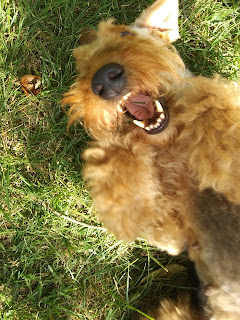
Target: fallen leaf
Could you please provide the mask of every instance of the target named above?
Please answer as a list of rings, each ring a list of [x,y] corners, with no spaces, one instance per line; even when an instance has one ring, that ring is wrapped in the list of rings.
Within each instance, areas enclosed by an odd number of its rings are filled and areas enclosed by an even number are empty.
[[[24,75],[20,80],[21,87],[24,93],[28,96],[31,94],[38,95],[41,89],[40,90],[41,82],[41,77],[34,75]]]

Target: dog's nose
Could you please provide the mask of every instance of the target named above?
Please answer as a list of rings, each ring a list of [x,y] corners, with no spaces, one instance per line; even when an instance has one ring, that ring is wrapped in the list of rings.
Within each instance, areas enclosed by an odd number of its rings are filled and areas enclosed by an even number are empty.
[[[92,79],[92,89],[95,94],[98,95],[102,98],[107,100],[113,98],[121,93],[125,83],[124,68],[120,65],[116,63],[111,63],[105,65],[98,70],[94,75]]]

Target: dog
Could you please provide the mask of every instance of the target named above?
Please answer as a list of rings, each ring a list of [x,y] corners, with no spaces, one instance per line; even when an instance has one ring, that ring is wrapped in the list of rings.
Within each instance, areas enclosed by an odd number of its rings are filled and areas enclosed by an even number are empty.
[[[84,176],[88,183],[94,203],[99,213],[100,219],[109,231],[121,239],[131,240],[140,236],[146,238],[149,243],[174,256],[187,249],[190,258],[195,264],[205,298],[203,313],[192,312],[187,298],[181,298],[176,302],[170,300],[162,301],[154,319],[192,319],[233,320],[240,319],[240,232],[240,85],[223,79],[217,75],[210,79],[200,76],[193,76],[185,66],[177,51],[171,43],[179,37],[178,24],[178,0],[158,0],[144,10],[132,25],[116,25],[113,19],[100,23],[97,31],[92,31],[80,39],[81,45],[73,51],[79,76],[62,100],[64,106],[68,105],[69,126],[76,122],[81,122],[93,140],[83,154],[85,162]]]

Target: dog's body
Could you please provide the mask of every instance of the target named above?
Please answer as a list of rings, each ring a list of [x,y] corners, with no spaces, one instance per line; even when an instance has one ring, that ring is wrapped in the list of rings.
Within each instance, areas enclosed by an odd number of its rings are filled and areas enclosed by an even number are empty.
[[[192,76],[170,43],[178,37],[177,18],[178,12],[176,0],[158,0],[141,14],[134,24],[128,27],[114,25],[112,20],[100,23],[98,31],[90,36],[87,44],[75,49],[74,54],[80,75],[77,81],[63,99],[63,103],[71,106],[69,113],[69,122],[82,121],[94,140],[84,154],[86,162],[85,177],[89,182],[95,204],[106,227],[122,239],[132,239],[143,235],[150,243],[172,254],[177,254],[188,248],[190,258],[195,262],[197,271],[208,298],[206,315],[189,315],[183,302],[183,313],[172,303],[166,302],[159,314],[159,319],[166,319],[175,307],[177,312],[172,319],[202,319],[206,317],[219,320],[240,319],[240,254],[238,249],[240,244],[240,157],[240,92],[238,86],[216,77],[212,79]]]

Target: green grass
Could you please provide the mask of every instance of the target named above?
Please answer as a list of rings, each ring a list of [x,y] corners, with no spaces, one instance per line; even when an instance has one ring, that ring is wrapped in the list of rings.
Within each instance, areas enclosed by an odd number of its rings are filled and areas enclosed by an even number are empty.
[[[186,280],[184,271],[167,277],[157,273],[163,267],[174,264],[186,265],[186,256],[172,258],[150,247],[142,240],[128,244],[119,241],[101,229],[81,176],[81,153],[89,139],[81,128],[66,133],[67,119],[59,104],[62,94],[67,91],[76,76],[74,62],[71,54],[73,48],[77,46],[79,34],[82,28],[96,26],[99,20],[113,16],[121,23],[130,23],[150,1],[112,1],[108,0],[91,2],[78,0],[40,0],[0,0],[0,110],[1,120],[0,157],[1,178],[0,195],[0,319],[100,319],[133,319],[137,313],[134,309],[142,311],[161,296],[174,295],[177,288],[185,287]],[[234,80],[240,77],[240,14],[238,1],[218,0],[183,0],[181,4],[180,30],[181,38],[176,45],[187,65],[195,74],[211,75],[216,72]],[[19,79],[23,74],[40,74],[43,82],[43,91],[36,97],[25,97],[20,88]],[[76,221],[90,226],[79,225]]]

